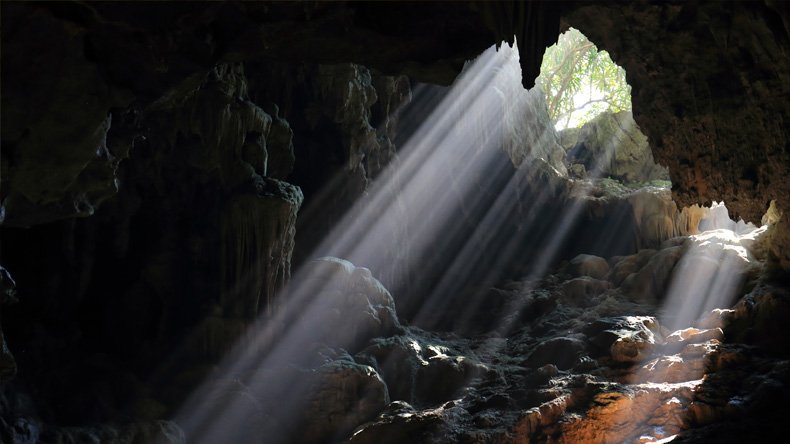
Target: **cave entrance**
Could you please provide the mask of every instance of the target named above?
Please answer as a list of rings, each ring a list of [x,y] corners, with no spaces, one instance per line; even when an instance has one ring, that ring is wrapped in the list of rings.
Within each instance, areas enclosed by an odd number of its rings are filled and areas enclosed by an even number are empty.
[[[578,179],[611,180],[613,186],[624,185],[629,188],[639,188],[646,185],[670,189],[669,173],[665,168],[655,163],[647,138],[634,121],[631,112],[631,87],[627,83],[625,70],[613,62],[607,51],[601,50],[576,28],[570,28],[559,36],[557,43],[546,49],[536,84],[543,90],[549,115],[559,135],[560,142],[566,152],[565,160],[571,177]]]

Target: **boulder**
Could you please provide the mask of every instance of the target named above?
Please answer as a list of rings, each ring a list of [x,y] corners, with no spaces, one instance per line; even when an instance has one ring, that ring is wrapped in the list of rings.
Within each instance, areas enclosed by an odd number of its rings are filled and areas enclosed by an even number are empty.
[[[583,331],[588,337],[593,351],[599,354],[608,354],[613,361],[623,363],[633,363],[641,361],[646,357],[649,350],[658,342],[662,340],[659,323],[656,318],[649,316],[622,316],[601,319],[593,322],[584,327]]]
[[[563,337],[559,337],[544,341],[538,344],[526,358],[525,364],[532,368],[541,368],[548,365],[553,365],[562,370],[566,370],[574,366],[578,359],[579,355],[583,354],[586,347],[584,341],[575,338]]]
[[[417,411],[408,403],[401,401],[392,401],[381,414],[372,421],[361,426],[355,431],[347,442],[349,444],[398,444],[406,442],[413,442],[415,438],[437,427],[443,420],[441,411],[431,410]]]
[[[608,276],[609,279],[615,287],[619,287],[622,283],[630,274],[638,272],[649,260],[656,252],[656,250],[648,249],[642,249],[636,254],[623,257],[614,263]]]
[[[418,368],[416,374],[416,394],[418,401],[435,404],[450,400],[471,383],[472,379],[482,376],[486,373],[487,367],[472,357],[453,354],[449,355],[445,353],[452,351],[433,348],[429,348],[429,354],[433,354],[427,358],[427,365],[423,365]]]
[[[637,302],[644,303],[655,303],[662,297],[676,264],[680,259],[685,249],[681,246],[677,246],[661,250],[650,258],[646,264],[639,271],[628,276],[622,283],[622,289],[630,298]]]
[[[412,335],[404,335],[387,338],[378,338],[372,341],[371,345],[357,355],[359,361],[369,362],[377,368],[389,387],[392,399],[412,402],[436,404],[450,399],[470,383],[472,379],[482,376],[489,371],[488,367],[480,363],[476,357],[462,354],[446,346]]]
[[[423,348],[419,340],[411,336],[400,335],[383,338],[375,338],[371,340],[370,345],[357,355],[357,360],[369,363],[376,368],[387,385],[391,399],[409,402],[413,402],[415,397],[416,371],[422,365],[428,365],[427,361],[422,356]]]
[[[568,266],[568,271],[573,277],[588,276],[597,279],[604,279],[609,271],[609,265],[605,259],[598,256],[586,254],[579,254],[571,260]]]
[[[315,331],[317,340],[327,344],[353,349],[365,345],[371,338],[391,336],[402,330],[396,314],[394,301],[388,290],[375,278],[367,268],[355,266],[346,260],[330,257],[323,257],[310,262],[303,269],[303,278],[308,292],[315,292],[314,304],[305,315],[311,318],[310,324],[317,327]]]
[[[584,306],[590,306],[592,303],[592,297],[600,294],[612,287],[608,281],[596,279],[587,276],[583,276],[564,282],[561,287],[565,300],[575,305]]]
[[[335,360],[317,368],[309,384],[310,389],[305,392],[307,398],[300,416],[303,420],[295,432],[298,439],[294,442],[313,443],[333,441],[346,436],[356,427],[376,417],[389,402],[387,387],[376,371],[372,367],[345,360]]]

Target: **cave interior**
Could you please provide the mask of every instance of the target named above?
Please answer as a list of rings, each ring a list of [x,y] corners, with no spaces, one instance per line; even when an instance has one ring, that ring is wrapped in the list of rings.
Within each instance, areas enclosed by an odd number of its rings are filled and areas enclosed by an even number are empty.
[[[790,391],[790,177],[790,3],[779,1],[521,1],[480,2],[105,2],[1,2],[0,168],[0,443],[691,443],[784,442]],[[626,72],[632,109],[602,113],[576,128],[557,129],[541,67],[546,49],[570,28],[579,30]]]

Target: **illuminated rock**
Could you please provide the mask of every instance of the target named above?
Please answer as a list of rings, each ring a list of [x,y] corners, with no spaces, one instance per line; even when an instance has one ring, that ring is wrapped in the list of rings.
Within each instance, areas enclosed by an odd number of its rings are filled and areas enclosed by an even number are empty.
[[[647,139],[634,121],[630,111],[615,113],[604,112],[583,126],[578,133],[576,145],[568,151],[568,163],[583,163],[589,174],[595,177],[609,176],[626,182],[645,182],[658,179],[665,180],[669,178],[667,170],[655,163]]]
[[[396,315],[394,301],[388,290],[364,267],[356,267],[346,260],[330,257],[325,257],[309,262],[303,270],[306,281],[317,292],[313,296],[318,308],[314,308],[308,315],[312,317],[313,323],[316,327],[316,340],[329,344],[352,348],[363,346],[372,338],[390,336],[402,330]]]
[[[591,323],[583,329],[594,349],[601,354],[607,354],[616,362],[627,362],[631,363],[641,361],[657,342],[662,339],[658,322],[654,317],[644,316],[625,316],[602,319]]]
[[[684,250],[682,245],[663,249],[651,256],[647,262],[638,272],[630,274],[622,283],[622,290],[636,301],[655,302],[661,297],[669,282],[673,269],[682,256]]]
[[[394,401],[388,405],[384,411],[375,420],[361,426],[355,431],[347,442],[351,444],[398,444],[411,441],[437,427],[443,420],[442,409],[438,409],[417,411],[408,403],[401,401]]]
[[[630,274],[638,272],[650,259],[658,251],[651,249],[642,249],[636,254],[618,258],[612,267],[609,275],[609,279],[613,284],[614,286],[619,287],[622,283]]]
[[[371,367],[341,360],[337,360],[318,368],[308,385],[310,389],[305,391],[307,398],[301,416],[304,420],[294,434],[298,442],[317,443],[345,436],[359,425],[375,417],[389,402],[387,387],[375,370]]]

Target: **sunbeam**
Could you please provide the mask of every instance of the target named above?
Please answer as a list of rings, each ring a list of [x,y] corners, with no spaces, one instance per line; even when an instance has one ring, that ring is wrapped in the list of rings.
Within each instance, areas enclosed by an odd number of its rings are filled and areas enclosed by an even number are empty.
[[[336,256],[371,269],[396,296],[399,314],[417,325],[462,330],[468,328],[484,300],[485,291],[515,265],[524,261],[524,251],[539,252],[540,257],[529,259],[528,281],[537,282],[556,262],[589,205],[591,186],[576,187],[572,196],[565,196],[563,155],[552,126],[537,127],[530,121],[546,109],[540,89],[523,90],[517,50],[504,44],[497,50],[493,46],[468,65],[431,113],[401,148],[399,158],[388,166],[369,187],[368,194],[354,204],[310,257]],[[217,371],[227,379],[204,384],[185,405],[177,421],[184,426],[192,442],[211,442],[231,436],[240,443],[250,439],[249,423],[266,430],[263,418],[283,423],[280,436],[270,436],[271,442],[294,440],[301,433],[297,419],[305,407],[302,394],[286,393],[288,389],[317,390],[322,383],[316,372],[343,372],[339,369],[322,367],[322,358],[339,352],[322,348],[321,342],[352,351],[363,345],[368,338],[332,299],[331,289],[347,289],[359,285],[380,286],[368,270],[332,259],[309,263],[297,270],[287,288],[280,292],[275,315],[257,321],[245,334]],[[404,331],[395,317],[392,296],[380,287],[381,301],[364,303],[373,308],[374,330]],[[605,175],[618,143],[611,141],[590,169],[588,180],[596,180]],[[449,359],[430,344],[416,353],[428,353],[432,359]],[[508,331],[515,318],[506,317],[497,321],[499,331]],[[614,225],[597,234],[606,239],[615,236],[620,227]],[[313,366],[316,370],[306,372],[288,368],[289,363]],[[373,369],[371,387],[359,389],[380,395]],[[379,367],[393,366],[392,357],[382,357]],[[335,433],[348,433],[347,425],[336,424]],[[519,313],[521,305],[513,302],[507,310]],[[551,206],[562,195],[563,206]]]

